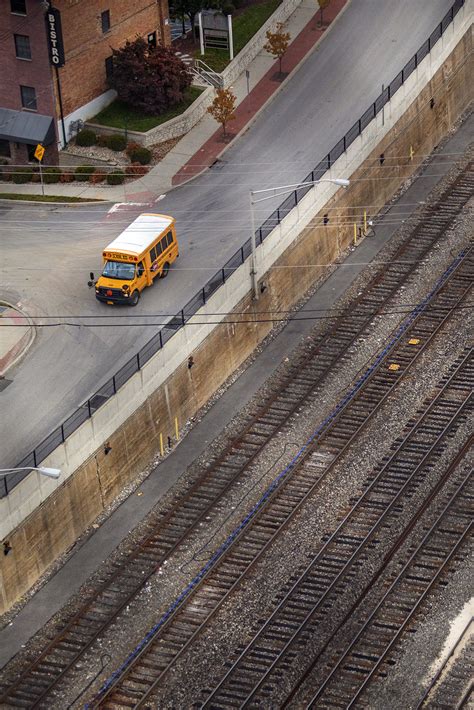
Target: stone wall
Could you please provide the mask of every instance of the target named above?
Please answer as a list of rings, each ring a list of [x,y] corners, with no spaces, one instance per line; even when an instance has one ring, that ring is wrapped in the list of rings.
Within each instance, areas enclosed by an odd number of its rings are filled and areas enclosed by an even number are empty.
[[[0,574],[0,612],[10,607],[103,509],[152,459],[159,446],[159,434],[174,437],[174,419],[183,422],[192,417],[233,371],[238,367],[269,332],[270,324],[258,322],[259,312],[291,308],[323,272],[323,268],[310,265],[331,263],[353,239],[353,229],[346,216],[351,213],[357,226],[362,223],[362,205],[373,205],[374,212],[385,204],[449,130],[470,101],[472,69],[472,28],[468,29],[459,42],[454,27],[435,51],[418,69],[386,107],[384,121],[378,116],[333,167],[328,176],[351,177],[351,187],[346,191],[325,183],[312,190],[258,249],[258,269],[260,278],[264,277],[267,289],[257,302],[251,299],[247,262],[215,293],[200,313],[228,313],[234,310],[247,314],[250,323],[236,327],[223,317],[221,326],[207,325],[182,328],[151,361],[42,464],[63,468],[63,480],[59,482],[31,474],[0,503],[0,522],[3,540],[8,539],[13,551],[3,559]],[[187,358],[192,353],[195,364],[191,371],[187,367]],[[295,266],[307,263],[307,268],[270,268],[274,266]],[[103,450],[106,440],[112,448],[107,456]],[[324,213],[330,214],[329,224],[323,225]],[[386,157],[382,167],[378,158],[382,152]]]

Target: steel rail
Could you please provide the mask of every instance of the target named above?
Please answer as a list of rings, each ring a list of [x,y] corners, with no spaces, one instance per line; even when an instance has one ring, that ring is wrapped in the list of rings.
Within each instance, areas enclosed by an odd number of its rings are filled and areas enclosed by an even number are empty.
[[[125,677],[128,669],[138,663],[152,645],[158,631],[164,631],[175,617],[191,594],[196,592],[205,580],[205,576],[210,570],[210,565],[214,566],[230,545],[242,537],[243,531],[242,525],[238,532],[233,533],[230,540],[214,556],[210,562],[188,586],[175,603],[166,613],[138,647],[102,689],[89,707],[98,707],[100,702],[109,697],[113,689],[117,687],[120,678]],[[426,346],[428,341],[427,330],[431,331],[432,337],[449,317],[450,307],[443,307],[443,313],[436,313],[432,309],[423,328],[424,344],[415,354],[405,352],[402,360],[406,363],[400,372],[390,372],[390,384],[388,391],[395,385],[401,374],[408,365],[408,360],[414,362]],[[364,383],[370,383],[373,378],[376,367],[375,364],[370,372],[362,377],[353,389],[338,406],[333,414],[323,422],[323,429],[337,421],[345,407],[355,396]],[[409,327],[415,327],[415,322],[419,317],[422,323],[423,308],[407,319],[405,328],[399,328],[396,335],[385,349],[377,361],[377,365],[391,354],[399,340]],[[466,251],[461,258],[461,262],[455,261],[444,277],[449,281],[449,276],[459,269],[461,263],[465,263],[465,259],[469,260],[470,250]],[[438,284],[423,304],[425,309],[435,296],[441,298],[446,295],[442,290],[442,284]],[[463,285],[461,296],[456,296],[455,303],[462,299],[469,290],[471,284],[464,285],[465,275],[461,273],[460,280]],[[246,526],[263,504],[258,504],[244,522]],[[265,502],[275,494],[275,487],[265,497]],[[363,424],[358,425],[355,417],[355,432],[359,432]],[[371,410],[373,414],[376,409],[372,403]],[[389,392],[385,392],[382,399],[386,397]],[[380,391],[376,397],[380,400]],[[304,449],[309,449],[307,444]],[[435,327],[432,321],[436,321]],[[289,472],[285,470],[284,475]]]
[[[471,616],[468,620],[461,632],[455,644],[436,673],[431,680],[428,686],[414,709],[415,710],[420,710],[433,692],[433,690],[436,694],[436,687],[441,680],[444,672],[461,645],[470,627],[474,625],[474,622]],[[471,681],[458,706],[458,708],[462,707],[464,702],[472,691],[472,683]]]
[[[423,551],[426,544],[436,531],[439,525],[449,513],[452,505],[461,497],[465,489],[472,480],[472,470],[470,470],[437,519],[427,532],[380,601],[356,636],[340,658],[316,693],[308,704],[306,708],[314,708],[318,700],[335,674],[356,644],[359,639],[369,626],[391,594],[403,579],[405,574],[419,553]],[[398,640],[405,629],[411,621],[440,577],[459,549],[469,537],[473,526],[472,520],[469,520],[445,558],[438,568],[434,576],[430,581],[427,587],[417,599],[395,634],[385,648],[373,666],[355,692],[346,708],[352,707]]]
[[[392,476],[400,457],[433,414],[439,404],[443,402],[446,393],[469,359],[472,368],[472,351],[466,355],[430,404],[418,417],[387,460],[379,469],[377,475],[344,517],[306,568],[293,583],[263,625],[240,653],[219,683],[203,704],[203,708],[212,707],[216,696],[235,672],[240,663],[249,666],[248,656],[254,647],[265,648],[264,636],[267,632],[274,637],[273,626],[278,626],[278,617],[292,601],[295,592],[303,586],[317,565],[324,557],[341,558],[344,552],[337,551],[337,540],[351,537],[350,530],[343,532],[357,514],[364,516],[364,505],[372,493],[377,489],[387,473]],[[472,396],[469,391],[465,398],[453,412],[439,433],[422,454],[421,459],[413,463],[414,468],[389,500],[385,508],[379,512],[379,516],[367,530],[365,534],[349,547],[350,552],[329,584],[312,606],[308,606],[305,616],[295,619],[294,627],[280,648],[274,654],[273,660],[269,661],[270,651],[266,652],[265,663],[269,663],[243,701],[239,699],[239,708],[246,708],[251,702],[294,643],[305,631],[313,616],[322,606],[372,539],[374,534],[386,521],[407,490],[412,494],[413,483],[420,472],[423,472],[428,460],[436,455],[441,442],[452,429],[453,424],[468,411],[472,409]],[[406,531],[384,561],[382,567],[385,567],[406,536]],[[445,472],[440,481],[432,492],[433,498],[449,476],[449,472]],[[413,525],[427,504],[425,500],[413,517]],[[336,548],[332,555],[329,551],[336,541]],[[250,684],[250,672],[246,679],[246,684]],[[356,527],[362,528],[360,521]],[[233,688],[237,684],[233,678]],[[375,581],[371,578],[370,585]]]

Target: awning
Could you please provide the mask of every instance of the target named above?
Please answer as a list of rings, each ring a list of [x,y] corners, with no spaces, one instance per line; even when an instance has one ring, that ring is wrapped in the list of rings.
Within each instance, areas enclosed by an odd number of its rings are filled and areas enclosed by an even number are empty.
[[[18,111],[4,108],[0,108],[0,139],[33,145],[40,143],[46,146],[50,145],[55,139],[54,121],[52,117],[39,114],[27,111]]]

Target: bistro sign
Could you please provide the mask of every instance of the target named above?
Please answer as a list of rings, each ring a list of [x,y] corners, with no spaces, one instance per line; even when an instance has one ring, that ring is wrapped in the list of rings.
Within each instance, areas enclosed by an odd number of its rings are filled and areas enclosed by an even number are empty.
[[[46,20],[47,36],[49,49],[50,63],[57,67],[61,67],[65,64],[64,49],[61,26],[61,22],[60,11],[55,8],[49,8],[46,14]]]

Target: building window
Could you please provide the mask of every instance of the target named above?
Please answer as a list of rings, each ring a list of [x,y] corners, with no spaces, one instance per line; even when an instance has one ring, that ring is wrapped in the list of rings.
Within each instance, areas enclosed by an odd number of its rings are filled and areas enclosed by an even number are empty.
[[[16,52],[16,57],[20,59],[24,59],[31,60],[31,52],[30,41],[28,36],[15,34],[14,36]]]
[[[109,31],[110,29],[110,12],[111,11],[107,10],[101,13],[101,18],[102,32],[105,33]]]
[[[106,78],[110,78],[113,74],[113,56],[111,55],[105,59],[105,66]]]
[[[21,94],[21,99],[23,108],[36,111],[37,109],[36,91],[33,87],[25,86],[20,86]]]
[[[157,39],[156,32],[152,32],[154,33],[150,33],[147,35],[147,39],[149,47],[151,47],[156,48],[157,44]]]
[[[11,10],[11,12],[17,14],[26,15],[26,0],[10,0]]]

